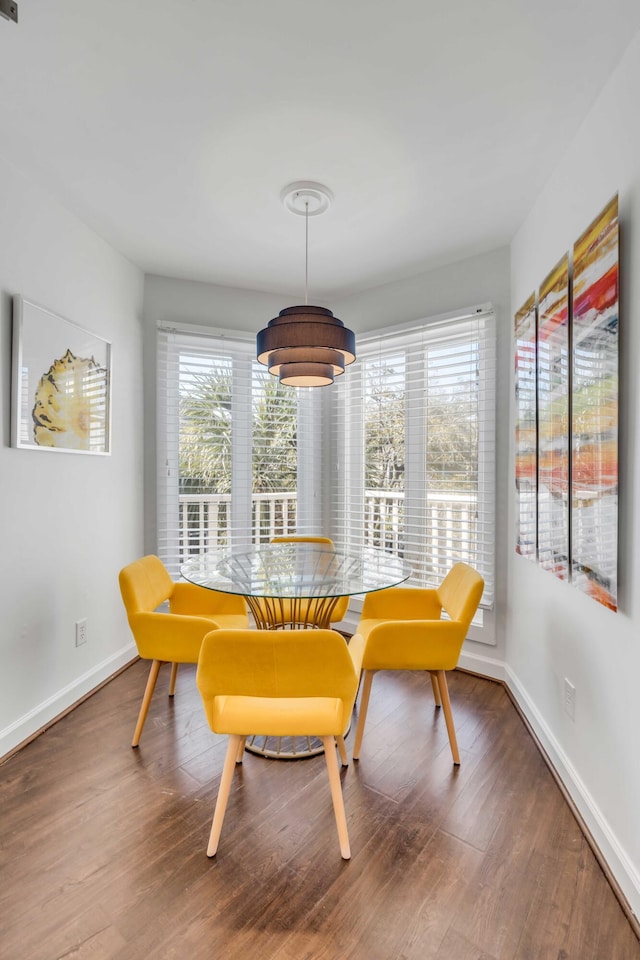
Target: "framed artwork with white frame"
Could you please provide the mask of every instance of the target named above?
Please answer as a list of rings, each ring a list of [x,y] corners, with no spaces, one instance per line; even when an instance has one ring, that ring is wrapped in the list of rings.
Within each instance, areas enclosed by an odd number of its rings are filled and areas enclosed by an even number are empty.
[[[103,338],[35,303],[17,295],[13,302],[12,395],[12,446],[24,449],[105,455],[110,454],[111,370],[111,344]]]

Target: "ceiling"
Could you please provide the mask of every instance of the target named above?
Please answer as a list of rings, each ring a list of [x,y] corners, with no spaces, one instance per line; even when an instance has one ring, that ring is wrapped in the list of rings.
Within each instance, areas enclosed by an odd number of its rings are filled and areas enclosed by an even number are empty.
[[[50,191],[70,210],[145,272],[294,295],[304,290],[304,220],[285,210],[279,193],[292,180],[324,182],[335,195],[328,213],[310,220],[309,291],[311,300],[343,296],[507,243],[640,25],[639,0],[499,0],[322,0],[39,0],[19,0],[19,25],[0,19],[0,155]]]

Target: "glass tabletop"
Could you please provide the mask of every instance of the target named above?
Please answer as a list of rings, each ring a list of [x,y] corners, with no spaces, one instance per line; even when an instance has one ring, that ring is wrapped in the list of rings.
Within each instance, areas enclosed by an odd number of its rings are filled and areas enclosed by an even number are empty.
[[[335,597],[369,593],[398,584],[408,579],[413,571],[411,565],[399,557],[378,549],[365,549],[358,555],[338,552],[327,544],[299,542],[266,544],[247,552],[227,554],[209,553],[192,557],[181,566],[181,573],[184,579],[203,587],[248,597],[291,599]]]

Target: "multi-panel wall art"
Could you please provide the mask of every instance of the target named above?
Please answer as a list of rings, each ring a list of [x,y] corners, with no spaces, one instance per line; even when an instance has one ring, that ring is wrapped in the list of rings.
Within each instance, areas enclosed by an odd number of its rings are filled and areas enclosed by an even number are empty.
[[[614,611],[617,607],[618,369],[618,201],[617,194],[575,243],[572,260],[566,254],[540,285],[537,302],[532,296],[515,315],[515,335],[517,550]]]
[[[537,539],[537,418],[536,395],[536,309],[535,294],[532,294],[515,316],[515,379],[516,401],[516,448],[515,461],[517,506],[516,515],[516,550],[523,556],[535,560]]]
[[[548,275],[539,290],[538,327],[538,447],[538,562],[561,579],[568,579],[569,567],[569,335],[568,311],[569,291],[569,261],[566,255]]]
[[[572,583],[613,610],[617,609],[618,442],[618,204],[617,195],[574,244],[572,387],[572,487],[571,542]]]

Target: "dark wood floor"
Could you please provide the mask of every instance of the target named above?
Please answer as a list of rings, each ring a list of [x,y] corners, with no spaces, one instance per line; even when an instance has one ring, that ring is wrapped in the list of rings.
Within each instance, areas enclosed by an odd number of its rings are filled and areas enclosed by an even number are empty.
[[[350,863],[340,859],[323,757],[293,762],[266,760],[249,754],[237,772],[217,857],[209,861],[205,851],[225,744],[208,730],[195,687],[193,667],[182,668],[174,702],[167,699],[168,671],[163,671],[138,751],[129,746],[147,669],[140,661],[0,767],[0,957],[4,960],[83,960],[175,958],[182,960],[523,960],[637,960],[640,945],[535,746],[501,686],[461,673],[451,674],[450,687],[462,756],[461,768],[453,768],[443,718],[434,711],[430,685],[420,674],[383,674],[376,677],[361,759],[344,770],[343,784],[352,851]]]

